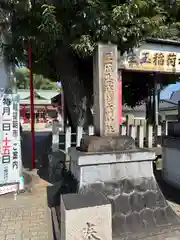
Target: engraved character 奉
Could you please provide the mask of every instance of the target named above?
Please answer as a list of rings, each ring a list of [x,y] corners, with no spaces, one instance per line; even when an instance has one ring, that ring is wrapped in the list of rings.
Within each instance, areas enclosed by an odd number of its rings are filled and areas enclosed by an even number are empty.
[[[95,226],[95,225],[88,222],[86,223],[87,227],[83,229],[84,234],[83,237],[84,240],[101,240],[101,238],[97,236],[97,230],[96,232],[94,228]]]

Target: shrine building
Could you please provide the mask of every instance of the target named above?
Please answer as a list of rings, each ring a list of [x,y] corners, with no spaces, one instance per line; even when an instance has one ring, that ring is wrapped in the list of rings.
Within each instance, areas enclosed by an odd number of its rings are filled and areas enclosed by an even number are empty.
[[[51,100],[55,96],[60,94],[59,91],[53,90],[46,90],[36,89],[38,90],[34,90],[34,107],[35,121],[36,123],[41,122],[46,122],[51,119],[56,119],[61,112],[60,107],[59,107],[52,105]],[[24,123],[29,123],[30,121],[30,93],[29,89],[20,89],[19,88],[18,93],[20,97],[20,115],[21,121],[22,119]]]

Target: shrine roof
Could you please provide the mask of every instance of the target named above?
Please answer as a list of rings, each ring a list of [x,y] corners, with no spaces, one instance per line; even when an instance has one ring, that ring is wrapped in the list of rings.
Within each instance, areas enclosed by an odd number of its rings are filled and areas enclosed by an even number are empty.
[[[123,111],[127,111],[128,112],[129,111],[142,112],[146,111],[146,107],[145,103],[144,103],[137,105],[133,107],[131,107],[125,104],[123,106]]]
[[[51,100],[51,98],[52,98],[58,94],[59,94],[59,91],[53,90],[47,90],[35,89],[34,91],[37,98],[43,100]],[[20,99],[22,100],[26,100],[30,98],[30,90],[28,89],[19,89],[18,92],[19,96],[20,94]]]
[[[177,103],[170,100],[162,99],[161,99],[159,103],[159,105],[160,111],[165,110],[173,110],[175,109],[176,111],[177,107]],[[142,103],[133,107],[131,107],[127,105],[123,105],[123,111],[130,112],[142,112],[146,111],[146,104],[144,103]],[[179,93],[180,95],[180,90]]]
[[[172,92],[171,97],[170,95],[170,100],[176,103],[177,105],[179,100],[180,102],[180,90]]]
[[[171,45],[180,46],[180,41],[173,40],[169,39],[153,38],[150,38],[145,41],[148,43],[153,43],[158,44]]]
[[[161,99],[159,103],[159,106],[160,110],[166,110],[166,109],[168,110],[173,109],[171,110],[176,109],[177,109],[177,103],[174,102],[174,101],[163,99],[165,100]]]

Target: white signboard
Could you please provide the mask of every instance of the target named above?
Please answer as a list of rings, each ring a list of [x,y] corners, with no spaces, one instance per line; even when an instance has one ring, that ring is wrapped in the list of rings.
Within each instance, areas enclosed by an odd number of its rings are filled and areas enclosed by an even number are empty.
[[[138,71],[159,72],[176,73],[180,73],[180,46],[169,45],[163,44],[149,43],[145,43],[138,48],[129,53],[125,53],[124,55],[120,57],[120,63],[119,68],[122,69],[133,70]]]
[[[19,106],[19,99],[18,95],[14,94],[4,94],[1,100],[0,109],[1,120],[0,123],[0,132],[1,136],[0,145],[0,185],[19,182],[20,178],[21,160],[21,152],[20,133],[20,129]]]

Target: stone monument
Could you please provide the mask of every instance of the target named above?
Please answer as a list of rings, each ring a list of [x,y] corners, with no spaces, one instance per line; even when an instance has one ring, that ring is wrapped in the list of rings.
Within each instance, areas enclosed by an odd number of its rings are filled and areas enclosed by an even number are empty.
[[[113,239],[142,239],[140,238],[151,239],[149,236],[162,234],[160,233],[173,230],[174,225],[179,226],[179,219],[166,202],[156,182],[153,172],[152,162],[155,158],[155,152],[145,149],[140,149],[136,148],[134,140],[127,136],[119,136],[118,115],[118,98],[117,91],[118,87],[117,70],[117,46],[109,44],[99,44],[97,48],[94,60],[94,111],[95,109],[94,119],[96,136],[84,136],[81,141],[80,149],[70,148],[69,153],[71,161],[71,171],[78,182],[78,188],[77,190],[79,194],[86,194],[90,192],[98,192],[102,194],[111,202],[112,212],[112,235]]]
[[[124,146],[127,149],[131,149],[135,147],[134,143],[132,139],[126,136],[119,138],[119,125],[118,116],[119,118],[118,109],[118,80],[117,57],[117,46],[109,44],[109,45],[98,44],[98,46],[94,56],[93,75],[94,101],[94,120],[95,130],[96,136],[86,136],[82,138],[80,148],[79,150],[85,152],[100,152],[109,151],[124,150]]]
[[[109,201],[102,194],[95,192],[90,192],[84,195],[76,194],[66,194],[61,196],[61,240],[89,240],[93,239],[98,240],[112,240],[111,216],[111,206]]]

